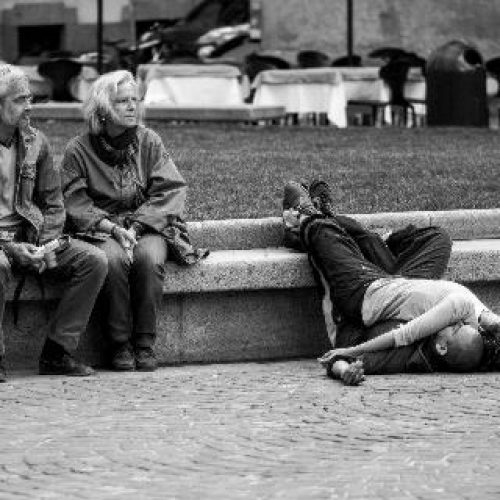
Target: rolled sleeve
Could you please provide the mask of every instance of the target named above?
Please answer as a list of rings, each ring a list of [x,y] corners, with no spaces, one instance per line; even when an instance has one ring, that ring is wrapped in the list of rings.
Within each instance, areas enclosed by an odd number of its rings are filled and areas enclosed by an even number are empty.
[[[147,163],[145,167],[148,172],[148,182],[145,194],[146,199],[134,212],[131,216],[132,220],[153,228],[159,232],[163,231],[171,219],[183,218],[187,193],[186,183],[164,146],[159,135],[148,129],[142,145],[142,156],[146,158]]]

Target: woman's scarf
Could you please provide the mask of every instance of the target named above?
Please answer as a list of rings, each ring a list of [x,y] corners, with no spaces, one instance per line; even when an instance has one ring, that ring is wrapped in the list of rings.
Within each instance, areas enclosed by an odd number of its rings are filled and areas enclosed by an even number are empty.
[[[107,164],[112,166],[121,165],[126,165],[135,154],[138,148],[137,127],[131,127],[117,137],[111,137],[106,134],[90,135],[90,141],[94,150],[100,159]]]

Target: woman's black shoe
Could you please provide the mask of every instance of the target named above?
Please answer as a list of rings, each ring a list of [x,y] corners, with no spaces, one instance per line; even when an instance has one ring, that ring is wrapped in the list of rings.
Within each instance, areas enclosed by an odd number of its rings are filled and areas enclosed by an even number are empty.
[[[136,369],[139,371],[155,371],[158,365],[156,357],[152,348],[148,347],[135,347],[135,353]]]
[[[65,353],[61,358],[49,358],[41,357],[39,363],[39,371],[40,375],[56,375],[79,376],[89,376],[95,374],[95,371],[90,367],[77,361],[69,354]]]
[[[135,368],[135,361],[130,344],[127,343],[119,345],[115,349],[112,355],[111,360],[111,369],[118,371],[133,371]]]

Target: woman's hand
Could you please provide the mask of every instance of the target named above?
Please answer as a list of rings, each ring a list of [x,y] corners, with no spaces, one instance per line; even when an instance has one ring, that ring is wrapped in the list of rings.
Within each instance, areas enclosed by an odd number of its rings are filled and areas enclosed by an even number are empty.
[[[133,228],[127,229],[116,224],[112,229],[111,234],[115,240],[119,243],[126,252],[130,259],[132,261],[133,250],[137,242],[135,230]]]

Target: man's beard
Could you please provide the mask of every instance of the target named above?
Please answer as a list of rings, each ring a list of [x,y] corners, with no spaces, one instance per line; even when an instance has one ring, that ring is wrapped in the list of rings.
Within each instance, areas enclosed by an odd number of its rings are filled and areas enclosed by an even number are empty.
[[[31,115],[27,114],[22,116],[19,122],[19,127],[21,131],[29,130],[31,129],[30,116]]]

